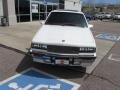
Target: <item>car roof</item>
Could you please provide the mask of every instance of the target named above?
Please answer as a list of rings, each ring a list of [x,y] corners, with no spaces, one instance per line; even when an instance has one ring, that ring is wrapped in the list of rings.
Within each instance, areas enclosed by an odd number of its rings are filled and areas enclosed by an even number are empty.
[[[63,12],[76,13],[83,14],[83,12],[76,10],[54,10],[50,12]]]

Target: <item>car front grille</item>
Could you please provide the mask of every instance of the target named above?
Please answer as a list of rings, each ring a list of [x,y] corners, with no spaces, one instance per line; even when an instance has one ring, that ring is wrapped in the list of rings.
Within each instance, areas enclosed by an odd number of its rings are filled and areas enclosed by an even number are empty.
[[[47,51],[50,52],[58,53],[71,54],[78,54],[79,52],[79,47],[74,47],[62,46],[48,45],[47,47]]]

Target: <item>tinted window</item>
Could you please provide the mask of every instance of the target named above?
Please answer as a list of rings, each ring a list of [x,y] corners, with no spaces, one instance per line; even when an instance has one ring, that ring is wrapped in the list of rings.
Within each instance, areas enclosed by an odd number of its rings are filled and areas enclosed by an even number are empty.
[[[70,26],[76,26],[83,27],[87,27],[87,24],[83,14],[76,13],[62,12],[52,12],[48,18],[45,24],[57,25]]]

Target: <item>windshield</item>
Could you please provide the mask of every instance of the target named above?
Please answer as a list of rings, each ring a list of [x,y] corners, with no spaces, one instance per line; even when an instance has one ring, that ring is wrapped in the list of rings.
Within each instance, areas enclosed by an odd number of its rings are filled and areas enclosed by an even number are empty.
[[[76,26],[83,27],[87,27],[87,23],[83,14],[76,13],[62,12],[52,12],[46,21],[45,25],[46,24],[55,25],[71,26]]]

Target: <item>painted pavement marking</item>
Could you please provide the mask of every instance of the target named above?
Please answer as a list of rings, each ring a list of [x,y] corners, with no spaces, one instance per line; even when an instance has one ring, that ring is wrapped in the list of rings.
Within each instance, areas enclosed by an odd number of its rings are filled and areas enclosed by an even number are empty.
[[[19,74],[18,74],[7,79],[1,82],[0,83],[0,90],[78,90],[78,87],[79,89],[81,85],[67,80],[63,79],[60,78],[47,73],[36,69],[35,68],[32,68],[28,69]]]
[[[120,55],[114,54],[109,54],[111,55],[107,58],[110,60],[120,62]]]
[[[97,36],[95,37],[102,39],[106,39],[116,41],[120,41],[120,35],[116,34],[104,33],[102,34],[95,35]]]

